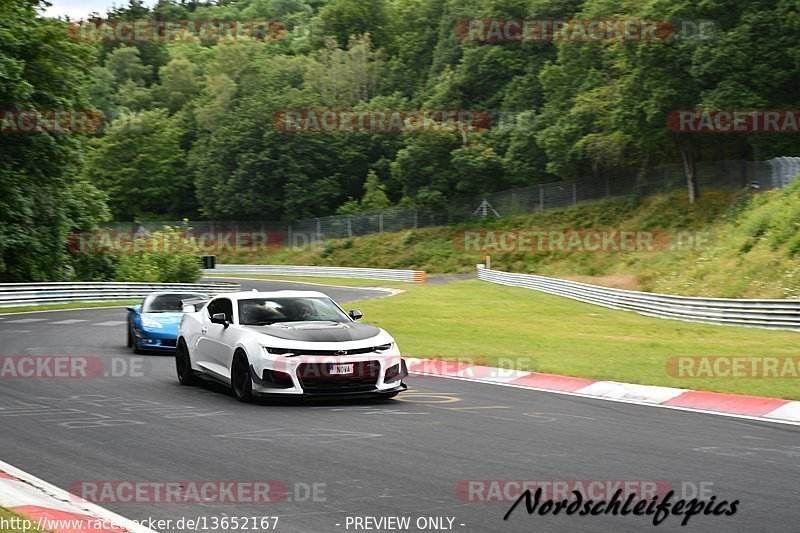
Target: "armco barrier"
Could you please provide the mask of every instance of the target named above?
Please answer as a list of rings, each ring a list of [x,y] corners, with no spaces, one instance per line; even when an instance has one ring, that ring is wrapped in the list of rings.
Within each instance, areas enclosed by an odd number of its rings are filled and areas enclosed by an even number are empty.
[[[523,287],[611,308],[629,310],[645,315],[696,322],[800,331],[800,300],[760,299],[736,299],[689,297],[616,289],[534,275],[510,273],[483,268],[478,264],[478,279],[504,285]]]
[[[266,274],[300,276],[354,278],[415,282],[425,282],[426,276],[424,271],[387,269],[336,267],[306,266],[280,265],[247,265],[219,264],[213,269],[205,269],[203,274]]]
[[[0,284],[0,308],[7,307],[77,302],[108,302],[139,299],[154,291],[188,291],[215,294],[241,290],[241,285],[229,283],[134,283],[112,282],[57,282],[55,283],[16,283]]]

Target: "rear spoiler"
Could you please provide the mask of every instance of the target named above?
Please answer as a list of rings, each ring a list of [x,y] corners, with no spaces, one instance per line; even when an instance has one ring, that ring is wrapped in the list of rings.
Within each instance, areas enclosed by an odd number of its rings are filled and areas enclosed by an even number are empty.
[[[197,312],[212,298],[207,296],[208,297],[199,297],[186,299],[181,301],[183,312]]]

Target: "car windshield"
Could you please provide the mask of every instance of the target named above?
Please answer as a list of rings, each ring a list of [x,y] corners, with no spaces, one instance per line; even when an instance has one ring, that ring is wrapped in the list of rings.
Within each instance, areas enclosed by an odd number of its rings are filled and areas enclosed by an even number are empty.
[[[144,301],[141,312],[146,313],[175,312],[182,312],[183,308],[183,300],[203,297],[203,294],[193,293],[175,293],[173,294],[161,294],[149,296]]]
[[[313,321],[327,321],[346,322],[350,321],[349,317],[328,298],[318,297],[305,297],[301,298],[259,298],[239,300],[238,304],[240,325],[267,325],[278,322]]]

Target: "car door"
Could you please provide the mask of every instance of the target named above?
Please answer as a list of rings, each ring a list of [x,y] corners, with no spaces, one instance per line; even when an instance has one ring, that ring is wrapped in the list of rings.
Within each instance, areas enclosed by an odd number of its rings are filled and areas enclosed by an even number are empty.
[[[195,353],[197,363],[205,370],[223,378],[230,378],[229,370],[232,357],[232,346],[234,335],[230,327],[211,322],[211,316],[218,313],[223,313],[230,324],[233,320],[233,307],[230,299],[222,297],[212,300],[206,307],[203,317],[203,323],[200,336]]]

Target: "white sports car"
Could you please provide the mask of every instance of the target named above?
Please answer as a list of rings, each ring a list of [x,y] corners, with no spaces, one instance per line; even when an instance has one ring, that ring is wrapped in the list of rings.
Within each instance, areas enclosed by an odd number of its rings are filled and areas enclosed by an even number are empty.
[[[324,293],[309,291],[254,292],[225,293],[201,305],[196,301],[183,302],[189,312],[194,304],[198,310],[184,314],[179,328],[176,353],[176,368],[180,384],[192,385],[201,377],[217,381],[231,387],[237,399],[246,402],[259,395],[345,396],[356,395],[392,397],[407,388],[403,381],[408,374],[405,363],[393,338],[381,328],[355,322],[363,315],[354,309],[347,313]]]

